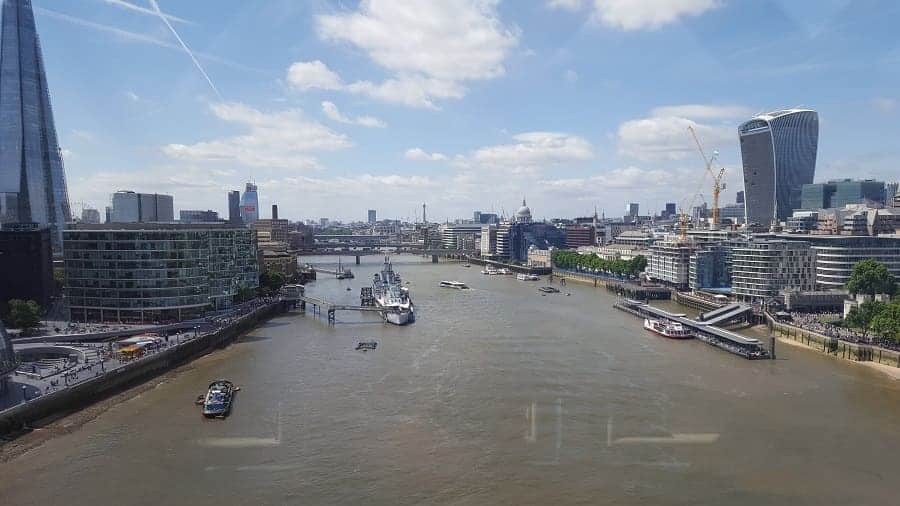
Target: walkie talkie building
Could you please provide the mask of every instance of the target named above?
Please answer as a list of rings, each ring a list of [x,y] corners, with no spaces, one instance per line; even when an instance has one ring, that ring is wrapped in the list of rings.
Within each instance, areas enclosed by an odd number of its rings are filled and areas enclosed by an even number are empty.
[[[41,49],[30,0],[4,0],[2,8],[2,41],[0,45],[0,223],[34,223],[51,226],[51,239],[56,251],[62,246],[62,231],[71,219],[65,176],[52,113]]]
[[[818,116],[814,110],[792,109],[776,111],[759,115],[738,126],[742,158],[745,195],[745,210],[747,222],[768,225],[775,220],[784,220],[792,214],[793,210],[801,208],[801,186],[813,182],[817,154],[818,132]]]

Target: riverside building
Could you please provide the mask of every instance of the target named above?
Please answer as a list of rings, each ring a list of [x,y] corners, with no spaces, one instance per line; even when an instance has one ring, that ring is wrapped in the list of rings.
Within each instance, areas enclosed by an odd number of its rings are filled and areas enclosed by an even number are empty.
[[[110,321],[133,322],[178,321],[199,315],[209,310],[230,309],[240,289],[255,289],[258,285],[258,263],[255,233],[250,229],[222,224],[115,224],[79,226],[64,231],[64,256],[66,275],[66,301],[73,321]]]
[[[816,251],[811,248],[809,242],[778,239],[763,239],[752,241],[745,245],[734,247],[732,251],[732,292],[739,300],[750,301],[763,301],[777,296],[781,290],[789,290],[805,292],[814,290],[816,282],[815,266],[816,262]]]

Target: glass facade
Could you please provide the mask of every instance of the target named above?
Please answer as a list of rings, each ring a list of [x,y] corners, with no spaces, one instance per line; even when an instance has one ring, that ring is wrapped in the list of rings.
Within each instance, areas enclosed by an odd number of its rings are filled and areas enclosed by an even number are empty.
[[[72,319],[78,321],[163,321],[184,319],[211,309],[224,309],[230,307],[239,289],[258,287],[258,265],[255,234],[246,228],[169,226],[152,229],[127,229],[117,228],[73,229],[65,231],[66,296]]]
[[[58,250],[62,242],[62,231],[71,217],[63,164],[58,144],[40,46],[30,0],[4,0],[2,10],[2,32],[0,44],[0,224],[14,222],[31,222],[51,226],[54,249]]]
[[[818,134],[818,117],[816,112],[811,110],[784,110],[761,115],[746,122],[739,127],[739,134],[742,156],[747,222],[768,225],[775,219],[783,221],[796,209],[801,208],[801,192],[802,186],[813,182],[817,152]]]
[[[2,322],[0,322],[0,393],[4,392],[5,376],[12,372],[16,367],[16,361],[11,342],[9,340]]]
[[[245,191],[241,198],[240,214],[244,224],[251,225],[259,218],[259,211],[257,187],[254,183],[246,183]]]

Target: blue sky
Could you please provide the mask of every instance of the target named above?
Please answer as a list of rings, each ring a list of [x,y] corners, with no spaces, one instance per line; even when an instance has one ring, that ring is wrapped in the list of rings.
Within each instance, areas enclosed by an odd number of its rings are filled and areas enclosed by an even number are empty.
[[[716,148],[727,171],[726,203],[741,186],[736,126],[755,112],[798,106],[816,108],[821,116],[817,179],[852,177],[900,178],[900,68],[900,2],[871,0],[549,0],[517,1],[469,0],[352,1],[232,0],[156,1],[211,80],[207,81],[148,0],[33,0],[72,202],[102,209],[115,189],[172,193],[177,209],[226,209],[226,193],[251,178],[259,184],[262,210],[277,202],[283,218],[365,219],[366,208],[377,208],[381,217],[412,218],[427,201],[431,220],[470,216],[473,209],[513,212],[524,195],[536,217],[587,215],[595,208],[620,216],[627,201],[640,202],[643,212],[660,209],[667,200],[685,204],[709,199],[708,183],[686,127],[694,124],[709,152]]]

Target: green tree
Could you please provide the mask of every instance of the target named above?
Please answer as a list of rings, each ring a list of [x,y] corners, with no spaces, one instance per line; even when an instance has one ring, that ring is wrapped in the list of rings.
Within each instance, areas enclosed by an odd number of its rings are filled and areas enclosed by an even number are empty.
[[[267,295],[271,295],[278,291],[286,282],[286,278],[283,273],[276,271],[265,271],[260,276],[259,284],[261,292]]]
[[[65,277],[63,269],[54,269],[53,273],[56,292],[58,294],[62,292],[64,285]]]
[[[852,308],[844,322],[850,326],[857,328],[863,331],[863,335],[867,336],[873,321],[877,315],[883,311],[888,305],[879,301],[869,301]]]
[[[893,296],[897,291],[897,285],[896,278],[889,272],[884,264],[872,259],[866,259],[855,264],[850,278],[846,285],[847,290],[854,295],[861,294],[867,294],[873,296],[876,294],[883,293]]]
[[[870,328],[874,334],[884,338],[892,339],[900,343],[900,302],[894,301],[893,303],[885,305],[881,311],[874,316],[870,324]]]
[[[31,300],[11,299],[8,304],[9,306],[9,315],[8,319],[11,326],[15,328],[20,328],[25,330],[40,326],[41,308],[35,301]]]

